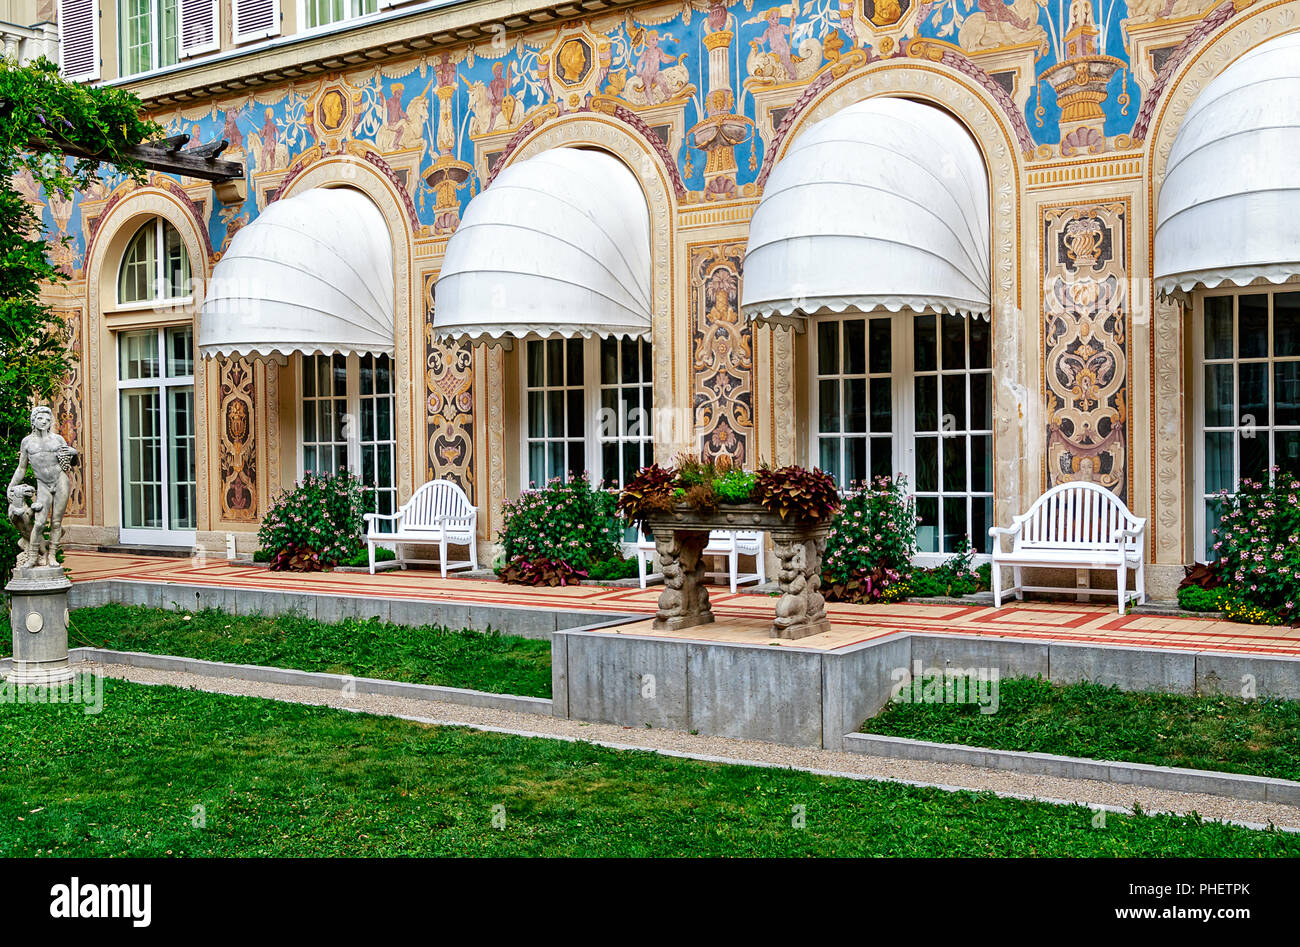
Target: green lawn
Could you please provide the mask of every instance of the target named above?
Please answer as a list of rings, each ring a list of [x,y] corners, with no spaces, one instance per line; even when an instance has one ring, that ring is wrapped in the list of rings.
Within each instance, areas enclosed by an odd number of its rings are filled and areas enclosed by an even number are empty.
[[[411,628],[374,620],[348,620],[338,624],[323,624],[306,618],[242,616],[211,609],[192,613],[113,604],[71,612],[70,647],[89,645],[114,649],[191,657],[216,661],[271,666],[456,687],[527,696],[549,697],[551,692],[550,642],[497,634],[452,630],[438,626]],[[10,654],[8,636],[4,635],[4,654]]]
[[[210,855],[232,856],[421,855],[669,856],[679,855],[830,856],[1300,856],[1300,836],[1169,817],[1108,814],[1099,828],[1090,809],[685,760],[548,740],[428,726],[329,709],[105,680],[103,713],[87,716],[79,706],[0,704],[0,851],[9,856]],[[495,806],[505,823],[492,825]]]
[[[890,703],[880,714],[864,723],[863,732],[931,741],[1030,752],[1221,771],[1300,780],[1300,702],[1274,699],[1244,700],[1227,697],[1125,692],[1089,682],[1059,687],[1041,679],[1001,679],[997,712],[984,715],[974,703]]]

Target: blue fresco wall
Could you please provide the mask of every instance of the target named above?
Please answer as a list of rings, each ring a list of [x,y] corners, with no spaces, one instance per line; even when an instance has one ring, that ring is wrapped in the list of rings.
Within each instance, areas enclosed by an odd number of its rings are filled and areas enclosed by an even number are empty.
[[[402,153],[414,169],[407,188],[417,218],[434,236],[454,230],[461,209],[486,183],[478,157],[500,152],[537,109],[551,105],[563,111],[591,108],[593,96],[617,100],[654,130],[678,124],[677,141],[667,132],[664,148],[691,199],[724,199],[756,192],[769,142],[760,130],[761,101],[793,97],[838,62],[863,63],[912,55],[923,40],[999,95],[1026,153],[1046,157],[1074,153],[1063,141],[1062,109],[1050,78],[1052,67],[1071,58],[1070,27],[1090,24],[1088,53],[1110,69],[1097,130],[1089,133],[1093,152],[1127,146],[1143,99],[1129,59],[1134,31],[1186,19],[1185,35],[1201,17],[1229,10],[1188,0],[941,0],[925,3],[900,0],[810,0],[801,5],[747,0],[727,5],[662,4],[521,36],[512,34],[454,50],[347,73],[347,100],[341,110],[322,101],[321,89],[336,76],[298,83],[156,116],[169,134],[190,133],[192,146],[223,137],[231,143],[224,157],[247,163],[251,180],[285,171],[304,152],[321,144],[322,126],[341,119],[334,136],[371,142],[380,154]],[[70,202],[40,200],[48,231],[71,240],[56,251],[59,263],[74,277],[83,266],[87,237],[79,215],[83,199],[101,205],[121,180],[107,172],[102,185]],[[262,195],[237,208],[205,207],[212,249],[219,254],[232,232],[256,215]],[[731,167],[710,174],[709,152],[696,146],[694,130],[713,117],[739,116],[723,129],[730,155],[716,160]],[[710,69],[711,35],[731,34]],[[1011,102],[1015,82],[1023,105]]]

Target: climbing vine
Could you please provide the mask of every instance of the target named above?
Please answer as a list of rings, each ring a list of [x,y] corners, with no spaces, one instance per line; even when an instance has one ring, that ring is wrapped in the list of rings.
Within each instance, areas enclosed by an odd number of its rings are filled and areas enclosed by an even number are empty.
[[[144,168],[129,154],[131,148],[160,133],[157,125],[141,117],[141,102],[129,92],[112,88],[88,86],[62,79],[55,64],[43,58],[25,67],[0,57],[0,468],[6,483],[15,464],[19,442],[27,430],[30,405],[51,399],[63,384],[69,369],[65,326],[41,297],[42,287],[68,278],[52,262],[37,205],[28,202],[38,194],[69,200],[98,174],[101,164],[111,165],[134,180],[141,181]],[[0,521],[0,576],[8,577],[16,551],[15,535],[6,518]],[[95,159],[70,157],[68,150],[96,155]]]

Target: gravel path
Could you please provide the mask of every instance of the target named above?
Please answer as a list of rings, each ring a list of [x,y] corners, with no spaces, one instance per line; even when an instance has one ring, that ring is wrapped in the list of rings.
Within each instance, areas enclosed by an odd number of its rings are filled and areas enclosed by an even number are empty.
[[[1075,803],[1127,813],[1138,802],[1146,812],[1198,813],[1204,818],[1262,827],[1270,823],[1300,832],[1300,807],[1240,800],[1214,795],[1172,792],[1120,784],[1024,774],[953,764],[902,760],[657,729],[639,729],[432,701],[367,695],[346,695],[331,689],[263,683],[109,664],[80,664],[78,671],[100,670],[105,676],[146,684],[175,686],[225,694],[260,697],[287,702],[327,706],[431,724],[456,725],[483,730],[546,738],[583,741],[624,750],[648,750],[670,755],[721,762],[792,768],[825,775],[897,782],[948,789],[988,790],[1002,796]]]

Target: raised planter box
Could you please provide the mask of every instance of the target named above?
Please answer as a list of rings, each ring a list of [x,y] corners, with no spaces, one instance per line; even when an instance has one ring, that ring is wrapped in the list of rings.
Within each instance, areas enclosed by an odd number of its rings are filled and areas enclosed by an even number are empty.
[[[713,622],[702,554],[712,530],[758,530],[770,533],[779,565],[776,579],[780,593],[771,632],[772,637],[796,639],[828,631],[830,626],[820,588],[821,561],[831,520],[811,521],[782,517],[757,504],[722,504],[716,512],[706,514],[682,504],[670,513],[649,515],[648,525],[655,538],[656,551],[665,579],[654,624],[656,629],[679,630]]]

